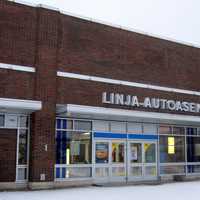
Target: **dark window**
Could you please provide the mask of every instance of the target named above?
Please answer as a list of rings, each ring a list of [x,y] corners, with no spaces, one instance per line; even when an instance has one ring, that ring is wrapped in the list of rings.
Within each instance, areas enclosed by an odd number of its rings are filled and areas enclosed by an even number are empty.
[[[92,129],[92,125],[91,121],[75,121],[75,130],[88,130],[88,131]]]
[[[192,128],[188,127],[187,129],[186,127],[186,134],[189,135],[197,135],[197,128]]]
[[[5,116],[4,115],[0,115],[0,127],[4,127],[5,125]]]
[[[25,130],[20,130],[19,139],[19,149],[18,160],[18,164],[21,165],[27,164],[27,131]]]
[[[185,128],[183,127],[173,127],[173,134],[178,135],[184,135],[185,133]]]
[[[57,119],[56,122],[56,129],[65,129],[72,130],[73,128],[73,121],[72,120],[62,119]]]
[[[188,135],[187,140],[187,161],[190,162],[200,162],[200,137],[189,137]]]
[[[159,131],[160,134],[172,134],[172,127],[170,126],[160,126]]]

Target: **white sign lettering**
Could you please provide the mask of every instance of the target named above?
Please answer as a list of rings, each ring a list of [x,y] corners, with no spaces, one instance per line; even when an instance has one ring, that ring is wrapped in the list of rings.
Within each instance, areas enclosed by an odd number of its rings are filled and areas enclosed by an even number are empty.
[[[200,111],[200,104],[196,103],[183,101],[171,100],[156,98],[145,97],[143,101],[139,101],[138,97],[133,95],[127,95],[116,93],[111,93],[103,92],[102,95],[102,103],[106,104],[125,105],[125,106],[138,107],[150,108],[157,109],[165,109],[173,111],[179,111],[190,112],[199,113]]]

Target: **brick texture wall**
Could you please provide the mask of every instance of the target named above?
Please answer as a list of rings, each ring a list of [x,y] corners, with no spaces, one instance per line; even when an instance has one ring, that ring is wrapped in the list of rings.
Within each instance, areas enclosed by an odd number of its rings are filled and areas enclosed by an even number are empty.
[[[31,137],[31,149],[30,176],[30,180],[34,182],[40,180],[40,175],[45,173],[45,181],[52,181],[54,178],[55,149],[55,129],[56,107],[56,79],[57,67],[56,69],[57,61],[58,35],[59,17],[57,13],[53,11],[49,11],[41,8],[37,10],[37,24],[38,22],[37,31],[37,46],[35,68],[36,66],[35,91],[35,99],[42,101],[42,110],[33,114],[32,119],[33,119]],[[47,151],[45,151],[45,145],[47,145]]]
[[[0,182],[4,182],[15,181],[16,175],[16,156],[17,130],[13,129],[0,129]]]
[[[36,13],[35,9],[22,5],[16,4],[4,0],[0,0],[0,63],[5,63],[21,65],[30,66],[34,66],[35,58],[35,51],[36,47],[35,43],[36,35]],[[33,93],[34,91],[34,75],[31,73],[13,71],[4,69],[0,69],[0,97],[16,98],[27,99],[34,99]]]
[[[24,5],[18,4],[4,0],[0,0],[0,42],[1,46],[0,51],[0,61],[3,63],[8,63],[21,65],[34,66],[35,60],[35,52],[36,47],[35,43],[36,37],[37,15],[36,10],[30,7]]]
[[[34,99],[34,76],[32,73],[13,71],[14,70],[0,69],[0,97],[9,98],[26,99],[30,99],[28,100]]]
[[[132,32],[119,29],[69,16],[62,15],[62,36],[61,45],[59,49],[59,55],[58,70],[62,71],[103,77],[136,82],[175,88],[199,91],[200,81],[198,75],[200,72],[200,49],[168,41]],[[192,95],[188,95],[138,88],[101,83],[88,81],[63,78],[59,77],[57,88],[57,103],[65,103],[110,107],[132,109],[134,108],[114,105],[102,105],[102,91],[113,92],[136,95],[142,99],[147,96],[152,97],[187,101],[199,103],[200,97]],[[182,112],[174,112],[161,110],[145,109],[147,111],[165,112],[181,114],[189,114]],[[200,114],[188,113],[192,115],[198,115]],[[137,110],[144,110],[141,107]]]
[[[100,76],[117,79],[140,82],[144,83],[193,90],[199,90],[200,81],[198,75],[200,72],[200,51],[199,49],[147,36],[136,33],[118,29],[104,25],[83,20],[68,16],[62,16],[62,38],[61,47],[59,50],[59,61],[58,66],[60,70],[71,72]]]

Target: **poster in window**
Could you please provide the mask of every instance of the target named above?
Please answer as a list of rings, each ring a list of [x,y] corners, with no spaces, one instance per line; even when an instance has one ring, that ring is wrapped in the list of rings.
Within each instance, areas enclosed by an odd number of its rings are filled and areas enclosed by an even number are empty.
[[[108,144],[106,143],[96,143],[96,163],[108,163]]]
[[[133,161],[137,161],[138,159],[138,150],[136,146],[133,146],[131,149],[131,160]]]

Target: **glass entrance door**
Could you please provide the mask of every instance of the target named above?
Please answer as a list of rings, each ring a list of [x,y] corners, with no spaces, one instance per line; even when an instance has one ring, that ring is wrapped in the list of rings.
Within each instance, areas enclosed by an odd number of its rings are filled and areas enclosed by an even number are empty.
[[[109,174],[110,156],[110,142],[106,140],[97,140],[99,141],[95,141],[94,148],[95,148],[94,152],[94,162],[95,160],[94,167],[94,174],[95,180],[97,180],[101,182],[104,181],[108,181],[109,179]]]
[[[95,150],[94,157],[95,162],[94,165],[94,174],[95,180],[97,180],[101,182],[114,181],[125,181],[126,179],[126,145],[125,141],[117,140],[96,140],[94,146]]]
[[[156,147],[156,142],[142,141],[129,141],[128,144],[128,160],[127,165],[128,177],[128,181],[134,181],[138,179],[141,180],[141,179],[145,180],[154,179],[157,177],[157,157],[156,152],[157,145]]]
[[[138,177],[138,178],[143,176],[143,158],[142,154],[143,154],[142,150],[143,148],[143,144],[138,142],[130,142],[128,147],[129,155],[128,155],[129,157],[128,162],[129,160],[128,169],[128,177]]]
[[[157,178],[157,149],[156,151],[157,146],[156,142],[152,141],[136,141],[116,140],[95,140],[94,147],[94,153],[93,157],[94,163],[94,175],[95,181],[100,182],[112,182],[117,181],[121,182],[143,180],[152,180]]]
[[[111,175],[113,182],[114,180],[118,180],[125,181],[126,179],[126,148],[125,148],[126,146],[124,141],[111,141],[112,152],[111,159]]]

